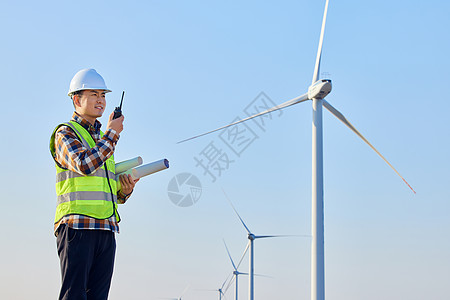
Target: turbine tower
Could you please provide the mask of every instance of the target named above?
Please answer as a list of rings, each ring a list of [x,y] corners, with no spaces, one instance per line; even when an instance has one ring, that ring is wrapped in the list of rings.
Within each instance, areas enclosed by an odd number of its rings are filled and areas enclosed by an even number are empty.
[[[312,83],[309,87],[307,93],[285,102],[279,105],[251,116],[216,129],[178,142],[179,143],[200,137],[207,134],[233,126],[246,121],[305,101],[312,100],[313,115],[312,128],[312,235],[311,258],[311,300],[325,300],[324,251],[324,217],[323,204],[324,200],[323,193],[323,141],[322,118],[322,107],[324,107],[349,128],[378,154],[394,171],[415,194],[416,192],[392,165],[387,160],[340,112],[324,99],[331,91],[332,85],[330,79],[319,79],[319,75],[324,33],[328,8],[329,0],[326,0],[322,23],[318,48],[313,75]]]
[[[326,3],[323,17],[319,43],[314,72],[313,74],[312,85],[308,90],[309,95],[312,100],[313,112],[312,135],[312,205],[311,232],[312,236],[311,253],[311,300],[325,300],[324,249],[324,221],[323,198],[323,142],[322,119],[322,100],[325,95],[314,95],[314,85],[317,81],[320,70],[320,65],[327,12],[329,0]],[[329,82],[329,89],[328,93],[331,92],[331,82]]]

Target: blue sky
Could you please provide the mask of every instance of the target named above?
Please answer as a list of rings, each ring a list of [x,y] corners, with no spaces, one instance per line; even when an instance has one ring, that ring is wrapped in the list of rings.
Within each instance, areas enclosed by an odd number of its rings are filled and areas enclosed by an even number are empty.
[[[237,156],[216,133],[181,145],[177,141],[223,125],[245,115],[246,107],[258,100],[261,92],[276,105],[304,93],[311,82],[325,1],[239,1],[218,2],[196,1],[91,1],[66,2],[2,1],[0,12],[3,109],[3,134],[1,188],[3,196],[0,296],[6,299],[56,299],[60,275],[52,224],[55,206],[54,169],[48,149],[49,136],[56,125],[71,118],[72,104],[66,95],[71,77],[81,68],[93,67],[104,77],[110,90],[107,111],[112,111],[119,102],[122,90],[127,91],[124,102],[125,128],[117,147],[116,161],[141,155],[146,163],[166,157],[172,163],[169,170],[141,179],[132,198],[120,209],[122,219],[110,299],[154,299],[179,296],[187,285],[191,286],[182,299],[217,299],[217,294],[196,289],[218,289],[232,270],[222,240],[226,240],[233,258],[238,260],[247,242],[245,231],[223,195],[224,189],[251,230],[258,234],[309,234],[311,229],[311,102],[303,103],[272,115],[262,128],[252,121],[248,123],[255,139]],[[327,98],[389,160],[418,192],[415,196],[394,172],[364,143],[329,113],[324,111],[325,244],[326,260],[326,297],[333,299],[447,299],[450,292],[450,254],[449,129],[447,90],[450,46],[448,36],[450,5],[445,1],[330,1],[322,60],[322,75],[333,79],[333,91]],[[296,238],[258,240],[255,245],[255,272],[273,277],[255,279],[256,299],[308,299],[310,294],[310,239]],[[203,185],[199,202],[185,208],[174,205],[168,197],[168,184],[175,175],[185,172],[195,175]],[[214,181],[195,163],[211,142],[233,161]],[[247,278],[240,277],[241,299],[247,295]],[[246,271],[248,262],[244,260],[240,271]],[[231,289],[226,298],[233,298]],[[106,125],[106,115],[100,120]]]

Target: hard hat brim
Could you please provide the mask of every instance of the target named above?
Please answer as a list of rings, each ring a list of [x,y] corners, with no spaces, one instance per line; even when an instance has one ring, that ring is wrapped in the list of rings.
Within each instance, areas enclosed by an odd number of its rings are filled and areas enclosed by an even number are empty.
[[[77,92],[85,90],[102,90],[106,92],[107,93],[112,92],[111,90],[103,88],[104,87],[99,88],[91,87],[87,88],[82,88],[72,91],[71,90],[68,94],[69,97],[73,95],[76,91]]]

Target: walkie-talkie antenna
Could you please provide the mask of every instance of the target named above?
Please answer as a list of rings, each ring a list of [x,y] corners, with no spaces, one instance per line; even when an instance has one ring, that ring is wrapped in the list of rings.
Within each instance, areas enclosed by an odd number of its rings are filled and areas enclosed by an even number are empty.
[[[122,94],[121,100],[119,108],[121,111],[124,96],[125,91],[123,91]]]

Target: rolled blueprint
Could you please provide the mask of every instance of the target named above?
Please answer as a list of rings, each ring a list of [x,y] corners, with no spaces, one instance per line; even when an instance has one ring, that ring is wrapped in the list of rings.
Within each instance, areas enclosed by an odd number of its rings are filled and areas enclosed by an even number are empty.
[[[137,167],[132,169],[132,173],[131,174],[133,178],[134,179],[138,179],[165,169],[169,168],[169,161],[166,159],[162,159],[158,161],[157,161]]]
[[[115,164],[115,173],[118,174],[119,174],[131,169],[140,165],[143,163],[143,159],[139,156],[138,157],[121,162]]]
[[[157,161],[147,164],[134,168],[133,168],[121,173],[116,172],[117,176],[118,180],[118,176],[123,174],[127,175],[131,175],[131,177],[135,180],[160,171],[169,168],[169,161],[166,159],[162,159],[158,161]],[[117,182],[118,186],[118,190],[120,190],[121,186],[119,179]]]

